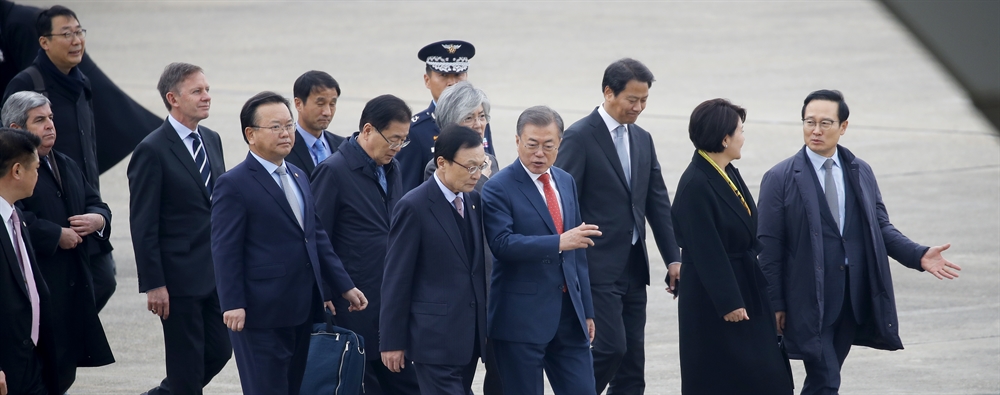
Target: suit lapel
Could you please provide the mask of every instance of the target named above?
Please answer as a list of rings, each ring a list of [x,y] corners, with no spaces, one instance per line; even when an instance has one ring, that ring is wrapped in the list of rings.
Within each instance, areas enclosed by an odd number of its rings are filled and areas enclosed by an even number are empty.
[[[792,163],[793,171],[793,179],[803,201],[806,205],[805,210],[811,229],[818,231],[821,225],[820,217],[822,212],[820,206],[817,184],[813,179],[815,176],[815,172],[809,163],[804,147],[800,154],[795,156]]]
[[[447,202],[443,194],[440,190],[436,182],[431,181],[427,181],[420,186],[425,189],[426,194],[431,203],[430,208],[434,218],[436,219],[458,254],[467,267],[471,266],[467,260],[468,255],[465,249],[458,225],[455,220],[451,201]]]
[[[515,171],[515,179],[520,183],[519,188],[541,217],[549,229],[552,234],[557,234],[555,226],[546,204],[528,173],[524,168],[522,163],[518,160],[516,166],[520,168],[520,171]]]
[[[588,121],[591,127],[591,135],[595,140],[604,153],[610,164],[614,170],[623,186],[627,190],[631,190],[628,180],[625,176],[612,136],[599,112],[595,109],[590,116]]]
[[[310,230],[314,225],[315,214],[313,210],[314,207],[309,197],[311,196],[311,190],[309,189],[308,174],[304,174],[302,169],[299,169],[293,165],[286,161],[285,162],[288,172],[297,185],[303,197],[303,230]],[[290,205],[288,210],[291,211]]]
[[[202,136],[202,140],[206,153],[208,156],[209,164],[211,169],[210,180],[211,185],[214,187],[218,177],[222,175],[226,171],[224,161],[222,154],[221,142],[218,138],[218,135],[204,127],[199,126],[199,132]],[[200,180],[200,173],[199,175],[199,182]]]
[[[733,191],[721,174],[706,160],[699,155],[695,153],[699,168],[707,175],[709,182],[715,192],[726,203],[729,208],[733,210],[752,234],[756,234],[756,228],[750,215],[740,199]],[[739,180],[731,180],[736,184]],[[746,206],[750,206],[749,200]]]
[[[477,229],[482,229],[481,219],[481,215],[479,211],[480,207],[474,202],[480,200],[469,201],[473,199],[468,199],[466,202],[466,216],[471,215],[471,233],[474,249],[472,256],[474,257],[483,256],[483,237],[481,232],[476,232]],[[470,270],[475,270],[475,260],[469,264]],[[465,195],[469,197],[470,193]]]
[[[303,163],[304,168],[302,170],[310,174],[313,166],[313,160],[308,147],[306,147],[304,140],[300,135],[296,135],[296,141],[292,148],[291,155],[295,155],[299,161],[299,163]],[[297,130],[295,133],[298,134]]]
[[[170,150],[179,162],[188,172],[191,176],[193,180],[200,188],[205,198],[211,200],[207,190],[202,183],[201,175],[198,170],[189,150],[181,139],[178,134],[169,121],[165,121],[164,130],[167,140],[170,141]],[[204,138],[202,138],[203,143],[204,145]]]
[[[248,153],[246,160],[248,169],[252,171],[252,176],[277,203],[282,210],[293,222],[297,224],[297,222],[285,195],[274,179],[263,167],[251,153]]]
[[[572,186],[571,186],[569,177],[561,173],[559,177],[553,177],[557,189],[559,193],[560,201],[562,207],[563,227],[564,232],[569,229],[578,226],[575,216],[576,208],[572,204],[575,200]],[[550,169],[550,172],[555,176],[555,172]]]

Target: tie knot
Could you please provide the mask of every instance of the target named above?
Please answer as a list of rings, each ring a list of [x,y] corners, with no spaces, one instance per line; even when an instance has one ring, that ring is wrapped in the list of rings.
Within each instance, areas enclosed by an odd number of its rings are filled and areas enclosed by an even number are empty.
[[[196,141],[200,141],[200,135],[198,134],[199,133],[193,132],[188,135],[191,137]]]
[[[832,158],[827,158],[823,165],[825,169],[829,170],[833,167],[835,162],[834,161]]]
[[[543,173],[538,179],[545,185],[549,184],[550,178],[550,177],[549,173]]]
[[[462,205],[463,201],[461,196],[456,195],[455,200],[454,198],[453,202],[456,206],[457,207]]]
[[[12,212],[11,218],[11,222],[14,227],[15,231],[17,228],[15,227],[19,226],[20,221],[18,213],[16,207]]]
[[[614,129],[614,134],[615,132],[616,137],[622,137],[626,131],[626,127],[624,124],[620,124],[619,126]]]
[[[276,168],[275,173],[276,173],[280,176],[284,176],[287,172],[285,166],[280,166]]]

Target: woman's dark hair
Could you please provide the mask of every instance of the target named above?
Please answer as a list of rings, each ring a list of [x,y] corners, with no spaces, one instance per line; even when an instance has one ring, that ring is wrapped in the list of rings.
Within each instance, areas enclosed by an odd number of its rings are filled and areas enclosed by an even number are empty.
[[[689,137],[696,148],[708,152],[723,152],[722,142],[726,136],[731,136],[735,133],[738,123],[746,120],[746,110],[724,99],[718,98],[705,101],[697,106],[692,113],[689,122]]]

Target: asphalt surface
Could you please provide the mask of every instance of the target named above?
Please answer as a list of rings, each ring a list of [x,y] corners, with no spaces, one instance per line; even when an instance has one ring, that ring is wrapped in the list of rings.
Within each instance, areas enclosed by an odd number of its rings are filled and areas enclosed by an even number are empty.
[[[122,88],[150,110],[166,115],[154,86],[164,66],[173,61],[191,62],[205,68],[214,100],[211,115],[203,124],[223,134],[227,168],[240,163],[248,151],[240,136],[238,113],[244,101],[258,91],[271,90],[290,96],[293,79],[308,69],[327,70],[344,89],[330,130],[343,136],[356,130],[360,110],[368,99],[388,92],[405,99],[415,112],[427,107],[431,97],[422,84],[423,65],[416,58],[417,49],[430,42],[452,38],[468,40],[477,46],[469,80],[487,92],[493,105],[492,124],[498,159],[505,165],[515,158],[513,139],[516,116],[529,105],[546,104],[560,112],[569,125],[601,103],[601,74],[608,63],[625,56],[641,60],[657,75],[647,107],[637,123],[652,132],[667,186],[673,190],[693,151],[686,132],[688,114],[701,101],[722,96],[749,109],[743,158],[735,163],[755,193],[765,170],[802,147],[799,109],[805,95],[816,89],[829,88],[843,91],[852,110],[849,127],[841,142],[873,166],[893,223],[912,239],[926,245],[953,244],[944,256],[964,267],[959,279],[945,282],[896,264],[892,266],[904,350],[890,353],[855,346],[843,370],[843,393],[1000,394],[1000,149],[996,131],[979,115],[959,87],[902,26],[874,1],[832,2],[436,2],[88,1],[62,3],[75,10],[88,31],[87,49],[96,62]],[[162,332],[156,318],[145,309],[145,296],[137,293],[135,264],[129,236],[126,160],[101,176],[104,196],[115,214],[112,235],[118,267],[118,290],[101,316],[118,362],[108,367],[80,369],[72,394],[137,394],[157,384],[164,374]],[[666,271],[657,251],[651,248],[652,272],[646,331],[647,394],[680,393],[676,307],[661,283]],[[205,389],[206,394],[229,394],[241,392],[234,360]],[[792,362],[798,389],[805,374],[799,361]],[[45,7],[53,2],[28,2]]]

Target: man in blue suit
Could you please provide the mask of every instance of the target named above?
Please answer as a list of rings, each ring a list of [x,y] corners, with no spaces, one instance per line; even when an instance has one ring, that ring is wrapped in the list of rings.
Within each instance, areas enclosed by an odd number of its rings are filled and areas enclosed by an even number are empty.
[[[404,196],[396,206],[389,235],[389,248],[385,263],[385,275],[382,285],[383,300],[380,325],[382,363],[394,372],[404,368],[404,354],[412,360],[421,392],[439,394],[469,394],[478,361],[486,345],[486,285],[480,197],[475,188],[483,170],[489,167],[480,135],[467,127],[454,125],[443,130],[435,142],[437,169],[432,177]]]
[[[362,310],[368,305],[365,297],[354,285],[334,251],[315,211],[307,174],[283,160],[292,149],[294,128],[289,102],[275,92],[261,92],[248,100],[242,108],[240,117],[244,140],[249,144],[250,153],[243,162],[218,178],[214,190],[212,210],[212,252],[223,319],[230,332],[244,394],[298,394],[305,369],[313,314],[320,310],[320,303],[335,313],[331,299],[338,293],[350,302],[349,310]]]
[[[760,190],[758,236],[764,247],[759,256],[761,267],[767,279],[770,298],[776,314],[777,327],[791,359],[803,359],[806,373],[802,394],[837,394],[841,383],[840,370],[853,344],[888,350],[902,349],[888,260],[890,256],[909,268],[929,272],[938,278],[955,278],[960,267],[945,259],[941,254],[950,244],[932,247],[921,246],[905,236],[890,222],[871,166],[837,143],[848,127],[849,109],[839,91],[821,90],[810,94],[803,103],[802,116],[805,145],[798,153],[776,165],[764,175]]]
[[[516,142],[519,159],[495,175],[483,188],[483,222],[489,244],[495,258],[488,304],[488,335],[493,343],[504,392],[518,394],[543,394],[543,369],[555,394],[595,394],[595,382],[590,345],[594,337],[594,314],[585,248],[595,245],[590,238],[602,236],[597,226],[583,223],[580,216],[575,181],[569,173],[552,166],[556,159],[563,131],[563,120],[553,109],[537,105],[526,110],[518,117]],[[563,230],[579,222],[577,227]]]

